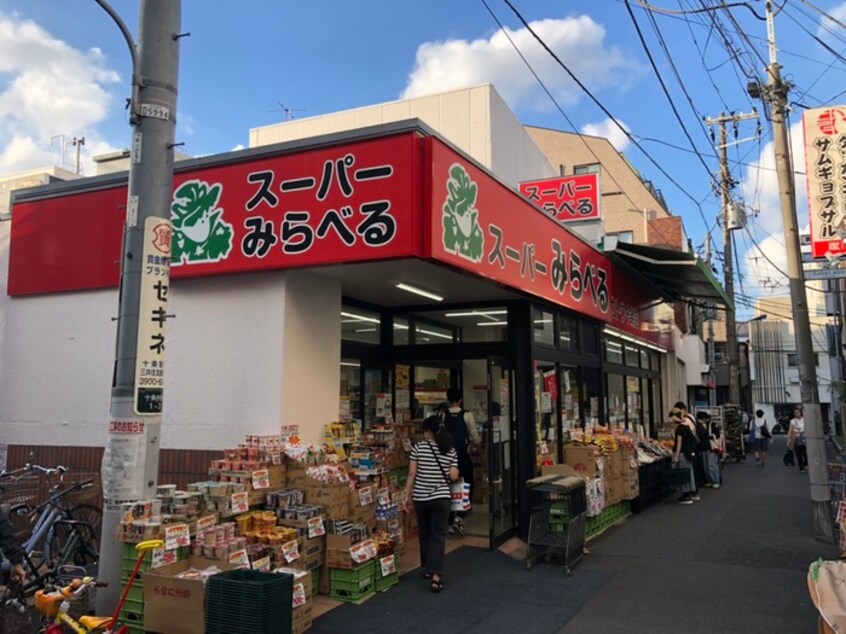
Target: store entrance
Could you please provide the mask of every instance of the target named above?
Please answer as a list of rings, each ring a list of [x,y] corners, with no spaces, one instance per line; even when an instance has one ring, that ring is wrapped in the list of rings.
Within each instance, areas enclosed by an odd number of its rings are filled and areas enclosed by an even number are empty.
[[[396,364],[398,376],[409,376],[413,389],[410,396],[413,418],[419,422],[427,416],[438,414],[446,405],[446,394],[449,387],[459,387],[463,396],[463,408],[470,416],[478,431],[480,443],[478,449],[472,446],[473,476],[471,499],[471,509],[464,519],[465,535],[489,538],[491,547],[495,548],[515,533],[517,498],[515,461],[514,384],[513,370],[507,358],[486,358],[443,361],[427,360]],[[403,382],[397,378],[397,402],[401,403],[405,397],[399,394]]]

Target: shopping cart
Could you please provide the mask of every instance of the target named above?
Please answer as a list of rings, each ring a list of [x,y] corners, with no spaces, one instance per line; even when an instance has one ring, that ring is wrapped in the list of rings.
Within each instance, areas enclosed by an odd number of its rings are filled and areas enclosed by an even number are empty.
[[[585,534],[587,513],[585,481],[581,476],[541,476],[527,482],[531,512],[529,527],[529,537],[526,561],[526,567],[529,571],[538,559],[543,558],[548,562],[556,555],[564,555],[564,570],[569,577],[573,567],[580,561],[584,553]]]

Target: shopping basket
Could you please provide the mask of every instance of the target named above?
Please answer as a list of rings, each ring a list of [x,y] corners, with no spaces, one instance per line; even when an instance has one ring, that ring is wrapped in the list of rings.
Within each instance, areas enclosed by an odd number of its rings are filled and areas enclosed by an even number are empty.
[[[666,485],[672,487],[677,487],[686,485],[691,482],[691,471],[689,467],[672,467],[665,471],[664,474]]]

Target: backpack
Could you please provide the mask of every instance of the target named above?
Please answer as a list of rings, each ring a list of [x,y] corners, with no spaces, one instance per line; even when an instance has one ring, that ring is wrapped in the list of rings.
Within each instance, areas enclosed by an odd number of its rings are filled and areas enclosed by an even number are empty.
[[[451,434],[456,452],[460,456],[468,456],[469,436],[467,426],[464,417],[465,411],[462,407],[459,412],[454,413],[447,411],[444,412],[444,425],[447,431]]]

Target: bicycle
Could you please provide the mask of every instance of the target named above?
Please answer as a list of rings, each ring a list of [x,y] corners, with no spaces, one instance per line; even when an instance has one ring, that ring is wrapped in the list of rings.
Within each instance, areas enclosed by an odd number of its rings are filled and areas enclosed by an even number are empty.
[[[58,476],[59,482],[51,487],[49,499],[35,508],[26,503],[19,504],[11,508],[11,516],[28,516],[34,525],[30,535],[22,544],[24,552],[24,567],[28,569],[31,579],[23,586],[27,595],[56,579],[63,566],[71,564],[90,570],[99,561],[97,544],[102,517],[100,509],[88,504],[69,505],[68,501],[71,496],[94,486],[94,479],[75,483],[62,489],[66,467],[47,468],[36,465],[27,465],[25,470],[42,472],[48,478]]]
[[[163,540],[150,540],[136,544],[137,557],[135,565],[128,579],[112,616],[96,616],[84,615],[76,619],[69,614],[71,601],[93,588],[107,585],[90,577],[75,580],[65,587],[48,591],[36,591],[35,602],[36,611],[53,621],[43,630],[45,634],[63,634],[69,627],[75,634],[90,634],[95,632],[103,634],[129,634],[128,625],[119,625],[119,616],[128,595],[136,579],[147,552],[164,546]]]

